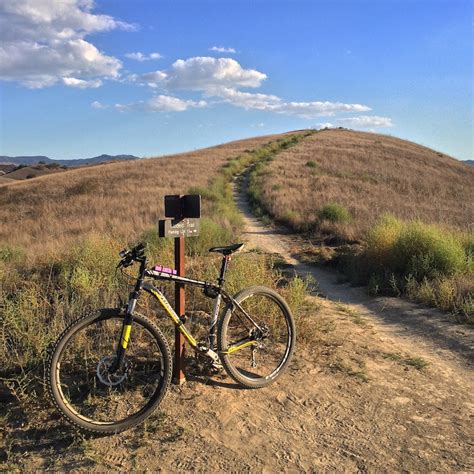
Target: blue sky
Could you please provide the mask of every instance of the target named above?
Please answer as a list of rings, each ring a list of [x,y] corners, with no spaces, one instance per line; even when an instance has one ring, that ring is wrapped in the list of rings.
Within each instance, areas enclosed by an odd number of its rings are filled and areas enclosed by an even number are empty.
[[[415,141],[461,159],[474,159],[472,138],[473,130],[473,17],[471,0],[285,1],[246,1],[58,0],[3,0],[0,9],[0,70],[1,116],[0,155],[47,155],[53,158],[80,158],[106,153],[151,156],[195,149],[239,138],[310,127],[341,126],[390,134]]]

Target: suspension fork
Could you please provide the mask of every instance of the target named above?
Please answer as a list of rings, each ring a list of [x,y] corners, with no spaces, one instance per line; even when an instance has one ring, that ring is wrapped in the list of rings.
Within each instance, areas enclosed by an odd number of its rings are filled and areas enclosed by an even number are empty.
[[[120,340],[117,346],[115,361],[110,368],[110,372],[113,373],[121,367],[123,362],[130,337],[131,329],[133,321],[133,317],[137,301],[143,286],[144,277],[146,269],[146,259],[144,258],[140,260],[140,267],[139,274],[134,289],[130,294],[125,316],[123,322]]]

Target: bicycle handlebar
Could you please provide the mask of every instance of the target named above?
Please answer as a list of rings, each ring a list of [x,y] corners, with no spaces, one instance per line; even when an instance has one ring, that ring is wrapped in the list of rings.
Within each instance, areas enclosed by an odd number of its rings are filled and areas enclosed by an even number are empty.
[[[145,252],[146,247],[144,243],[140,243],[130,250],[124,249],[118,253],[122,260],[119,262],[118,267],[123,266],[124,268],[132,265],[135,261],[139,261],[143,259]]]

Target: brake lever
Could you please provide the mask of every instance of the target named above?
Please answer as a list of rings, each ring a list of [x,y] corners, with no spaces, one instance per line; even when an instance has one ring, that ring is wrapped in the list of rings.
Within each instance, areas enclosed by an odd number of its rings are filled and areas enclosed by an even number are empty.
[[[130,252],[128,249],[124,249],[120,251],[119,254],[120,257],[123,258]]]

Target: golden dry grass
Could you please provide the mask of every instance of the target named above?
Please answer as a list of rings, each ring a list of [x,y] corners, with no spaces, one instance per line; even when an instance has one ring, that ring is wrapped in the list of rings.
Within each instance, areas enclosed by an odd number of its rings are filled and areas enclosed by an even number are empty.
[[[3,177],[14,180],[22,180],[35,178],[41,176],[52,174],[55,174],[66,171],[66,169],[59,167],[49,167],[40,164],[40,165],[22,167],[10,172]]]
[[[119,162],[71,170],[60,174],[44,176],[26,181],[9,183],[0,185],[0,244],[18,246],[26,250],[31,258],[55,252],[60,253],[79,238],[91,232],[111,234],[119,240],[136,238],[142,231],[156,225],[158,218],[163,216],[163,198],[165,194],[184,193],[192,186],[206,186],[228,159],[269,142],[279,136],[265,136],[229,143],[197,151],[171,156],[126,162]]]
[[[402,219],[419,219],[425,222],[452,226],[462,229],[472,229],[474,222],[474,167],[422,146],[400,139],[383,135],[345,130],[324,130],[307,138],[294,147],[277,155],[274,161],[264,168],[257,180],[257,185],[261,192],[260,200],[265,208],[274,216],[300,230],[308,223],[316,224],[319,210],[328,203],[336,203],[346,208],[352,216],[351,222],[344,224],[326,224],[328,230],[349,238],[362,239],[366,230],[383,214],[390,213]]]

